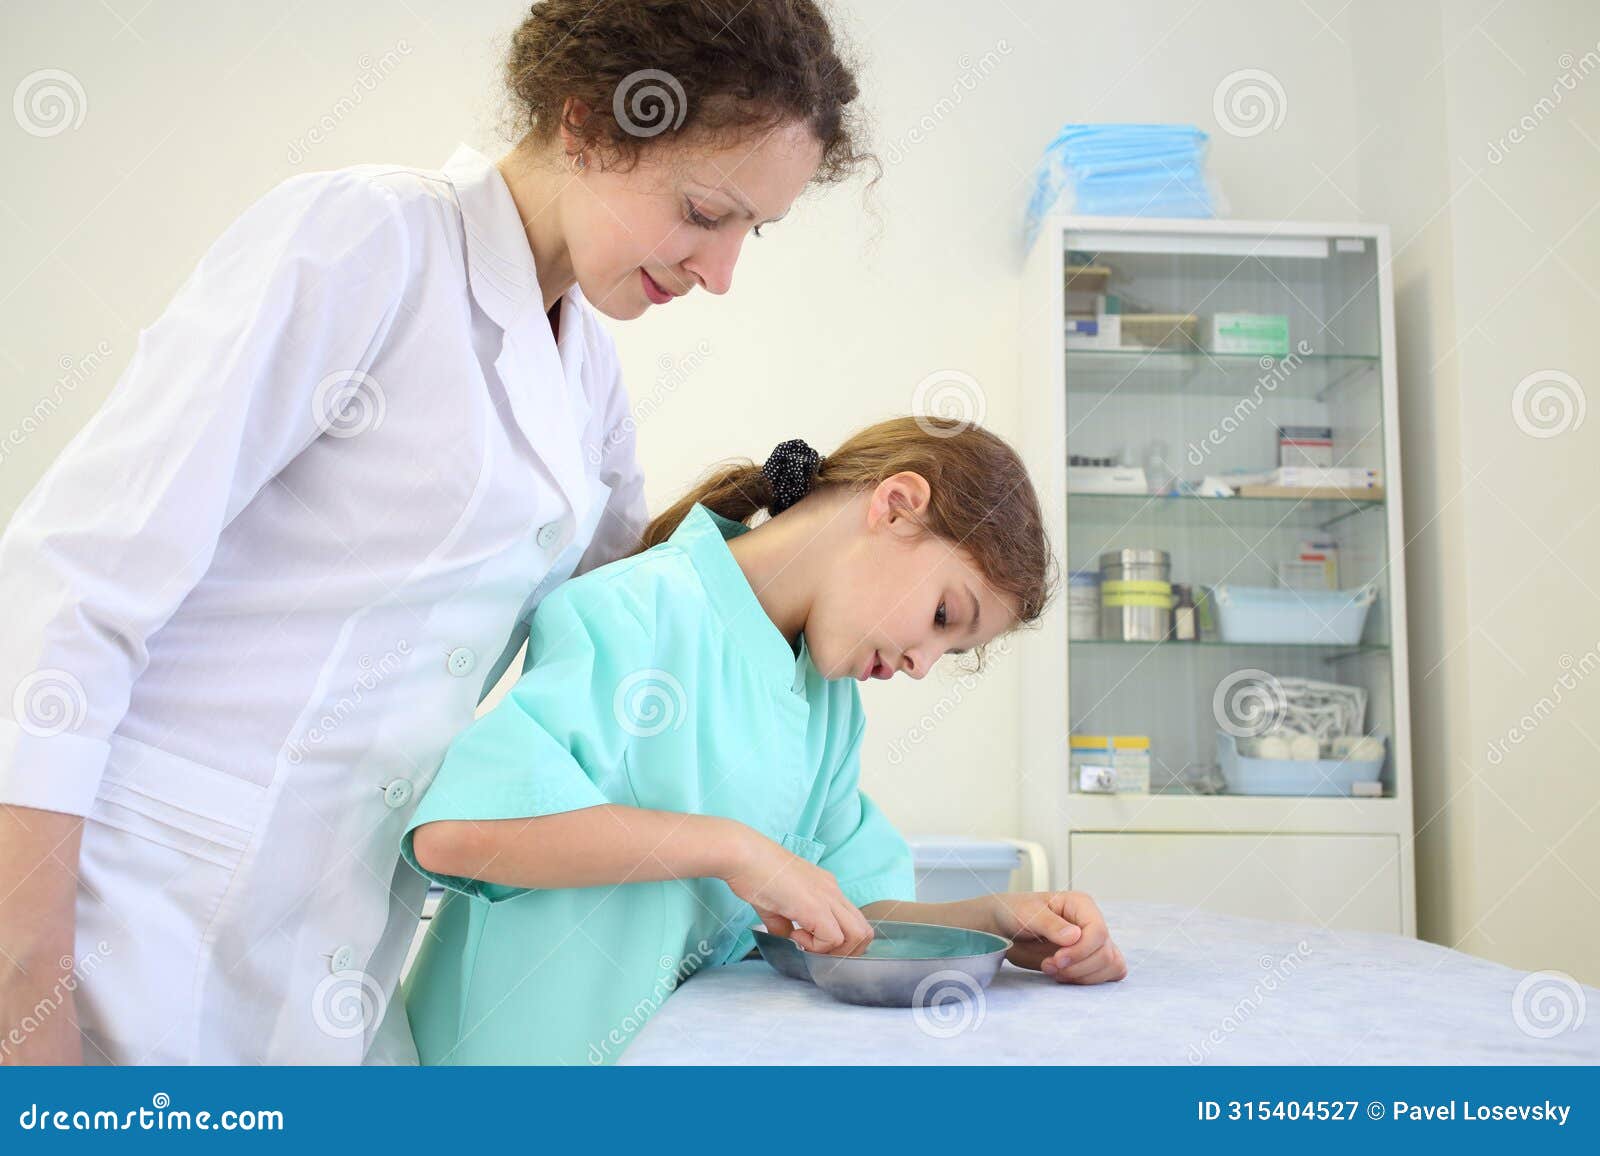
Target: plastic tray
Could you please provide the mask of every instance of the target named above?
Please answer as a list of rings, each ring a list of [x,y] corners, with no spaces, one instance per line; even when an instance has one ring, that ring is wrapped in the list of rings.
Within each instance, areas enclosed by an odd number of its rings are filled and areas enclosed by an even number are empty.
[[[1379,781],[1384,761],[1260,759],[1240,756],[1235,737],[1219,730],[1217,734],[1217,751],[1221,772],[1229,793],[1247,795],[1348,796],[1354,783]]]
[[[1211,591],[1221,638],[1224,642],[1279,644],[1335,644],[1354,645],[1360,642],[1368,613],[1378,594],[1375,585],[1352,590],[1317,591],[1221,584]]]

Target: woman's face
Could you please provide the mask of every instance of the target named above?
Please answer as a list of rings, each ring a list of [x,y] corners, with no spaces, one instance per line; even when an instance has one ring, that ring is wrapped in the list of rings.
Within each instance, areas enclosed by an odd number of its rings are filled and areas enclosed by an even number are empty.
[[[926,509],[927,483],[917,474],[900,474],[882,482],[874,493],[850,499],[843,514],[853,524],[846,546],[817,587],[804,629],[813,664],[826,678],[890,678],[902,673],[919,680],[940,657],[986,644],[1016,625],[1015,600],[995,590],[965,550],[924,530],[911,515]]]
[[[589,302],[608,317],[625,321],[698,287],[715,294],[727,293],[744,241],[755,230],[784,216],[815,173],[822,156],[821,145],[806,125],[793,122],[728,143],[698,143],[693,140],[647,146],[631,170],[607,172],[591,152],[589,163],[562,192],[563,230],[578,285]]]

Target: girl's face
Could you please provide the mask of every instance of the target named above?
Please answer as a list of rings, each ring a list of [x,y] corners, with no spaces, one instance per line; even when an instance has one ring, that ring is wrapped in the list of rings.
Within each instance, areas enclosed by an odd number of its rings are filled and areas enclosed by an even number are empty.
[[[826,678],[891,678],[901,673],[920,680],[941,656],[986,644],[1013,627],[1017,618],[1014,600],[994,589],[966,551],[925,531],[913,518],[926,510],[928,483],[915,473],[887,478],[874,492],[851,497],[840,516],[851,519],[854,527],[838,560],[819,580],[804,629],[813,663]]]
[[[591,151],[588,163],[561,192],[563,229],[577,283],[592,305],[612,319],[628,320],[699,287],[718,295],[728,291],[745,238],[784,215],[811,179],[821,159],[822,147],[806,125],[793,122],[728,143],[685,142],[647,146],[629,171],[605,171]]]

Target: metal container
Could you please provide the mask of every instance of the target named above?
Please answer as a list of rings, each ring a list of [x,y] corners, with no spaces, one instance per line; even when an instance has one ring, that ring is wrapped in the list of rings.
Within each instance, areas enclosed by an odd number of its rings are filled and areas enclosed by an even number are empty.
[[[804,957],[813,982],[832,997],[846,1003],[885,1007],[944,1007],[951,1004],[970,1010],[980,997],[980,990],[989,986],[1012,942],[994,934],[961,928],[890,921],[872,921],[877,935],[859,956],[838,956],[805,952]]]
[[[989,985],[1013,943],[998,935],[957,927],[884,920],[870,920],[875,936],[858,955],[828,955],[795,948],[815,985],[842,1002],[885,1007],[935,1007],[954,1000],[969,1004],[977,999],[979,990]],[[766,957],[767,943],[762,946],[764,957],[777,968],[778,952]],[[757,937],[758,943],[774,938],[763,933]]]
[[[1156,642],[1167,638],[1172,628],[1172,600],[1170,583],[1170,556],[1166,551],[1150,548],[1127,548],[1100,555],[1101,579],[1101,637],[1115,640]]]
[[[1167,581],[1170,577],[1170,556],[1166,551],[1150,548],[1129,548],[1101,554],[1099,561],[1102,581]]]
[[[1172,610],[1170,606],[1108,606],[1102,608],[1101,633],[1102,638],[1115,640],[1157,642],[1166,640],[1172,628]]]
[[[803,981],[810,982],[811,977],[807,969],[801,948],[790,939],[770,933],[762,924],[750,929],[761,956],[769,965],[786,977]]]

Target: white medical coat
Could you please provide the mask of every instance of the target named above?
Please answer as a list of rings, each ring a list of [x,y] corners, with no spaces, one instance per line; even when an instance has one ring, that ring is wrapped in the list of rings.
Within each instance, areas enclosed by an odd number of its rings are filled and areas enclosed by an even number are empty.
[[[525,639],[533,606],[554,584],[632,551],[646,518],[631,422],[614,346],[576,287],[561,300],[559,344],[551,334],[520,215],[492,162],[463,146],[440,172],[374,165],[292,177],[252,206],[217,241],[140,344],[107,402],[37,485],[0,541],[0,802],[85,815],[77,918],[78,1006],[89,1063],[414,1063],[415,1054],[396,988],[427,885],[399,856],[400,836],[444,751]]]

